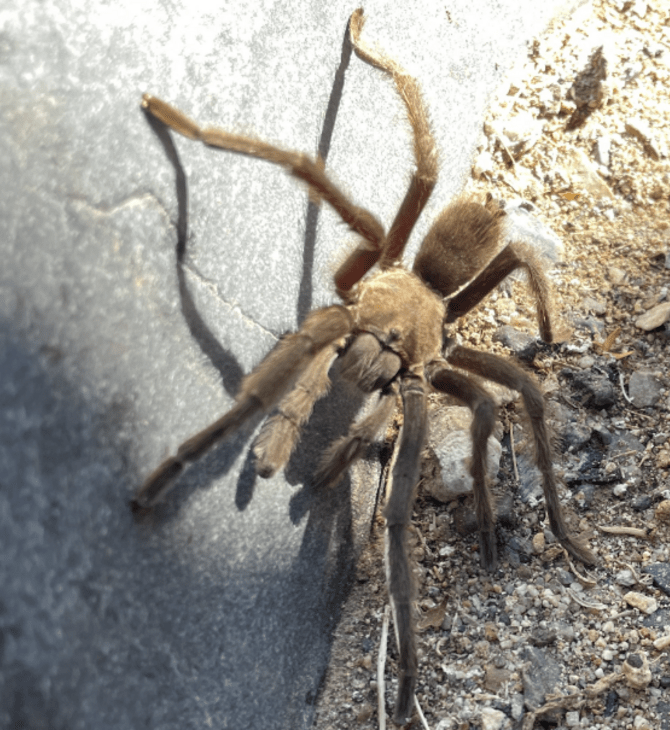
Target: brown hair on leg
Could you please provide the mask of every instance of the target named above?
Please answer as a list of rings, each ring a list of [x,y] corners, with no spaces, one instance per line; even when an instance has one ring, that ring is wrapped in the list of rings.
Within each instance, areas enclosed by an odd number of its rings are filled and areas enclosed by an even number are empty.
[[[312,313],[308,316],[300,330],[283,338],[252,373],[244,379],[235,404],[225,415],[183,443],[174,457],[169,457],[150,475],[139,490],[133,503],[136,508],[153,506],[165,496],[187,463],[196,461],[216,445],[249,422],[253,417],[271,409],[292,386],[295,380],[323,348],[351,332],[353,320],[349,311],[343,306],[335,305]]]
[[[473,479],[473,492],[477,521],[479,530],[480,558],[482,567],[490,571],[495,569],[497,561],[494,502],[489,487],[486,475],[488,440],[495,426],[496,407],[492,398],[486,390],[470,376],[455,371],[449,367],[445,360],[432,362],[426,369],[427,378],[433,387],[454,397],[469,407],[473,416],[471,427],[472,449],[471,475]]]
[[[550,441],[544,417],[544,400],[540,389],[530,376],[517,366],[497,356],[457,346],[447,357],[448,362],[456,366],[470,371],[521,393],[532,428],[535,450],[536,463],[541,473],[545,503],[552,531],[557,539],[572,556],[587,564],[592,564],[596,562],[594,554],[582,543],[570,535],[564,520],[560,503],[558,497],[556,481],[553,469]]]
[[[310,417],[314,404],[328,392],[330,385],[328,371],[336,355],[337,348],[344,342],[335,342],[323,349],[312,361],[297,381],[294,387],[280,402],[276,413],[267,419],[255,441],[252,449],[256,458],[257,473],[264,478],[269,478],[286,465],[300,436],[301,429]]]
[[[386,537],[387,577],[390,597],[399,645],[399,687],[393,719],[396,724],[402,725],[408,722],[412,713],[418,670],[412,609],[412,577],[406,543],[406,531],[410,521],[415,492],[419,477],[421,452],[423,448],[427,429],[426,398],[423,380],[407,374],[401,381],[404,419],[395,463],[392,471],[391,492],[383,512],[387,524]]]

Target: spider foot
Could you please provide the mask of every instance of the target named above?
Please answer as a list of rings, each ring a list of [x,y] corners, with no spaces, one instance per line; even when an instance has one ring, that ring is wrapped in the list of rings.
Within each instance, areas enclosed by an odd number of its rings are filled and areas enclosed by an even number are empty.
[[[566,535],[558,540],[561,544],[573,558],[575,558],[586,565],[591,566],[595,565],[597,562],[596,556],[584,542]]]
[[[497,557],[496,536],[495,531],[480,531],[479,535],[480,557],[480,563],[483,568],[490,572],[494,571],[497,566]]]
[[[416,674],[402,673],[399,679],[399,687],[398,694],[393,716],[393,721],[396,725],[403,726],[410,722],[413,714],[415,687],[416,689]]]

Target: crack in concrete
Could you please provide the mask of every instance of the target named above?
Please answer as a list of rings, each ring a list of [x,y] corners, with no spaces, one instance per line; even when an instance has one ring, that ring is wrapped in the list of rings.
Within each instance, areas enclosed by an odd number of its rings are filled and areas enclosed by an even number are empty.
[[[156,194],[150,191],[138,192],[124,197],[121,201],[107,205],[93,204],[83,196],[71,195],[70,199],[89,211],[95,216],[108,218],[125,209],[148,204],[157,206],[164,216],[168,226],[177,232],[177,224],[170,214],[169,209]],[[217,282],[206,277],[192,262],[182,261],[180,265],[186,271],[204,285],[217,300],[233,311],[237,312],[244,321],[276,339],[280,337],[282,333],[275,332],[265,327],[245,312],[238,303],[229,301],[223,296]]]
[[[71,194],[67,197],[72,201],[91,211],[94,215],[102,217],[110,217],[126,208],[140,206],[147,201],[155,203],[162,212],[172,227],[176,227],[172,221],[167,207],[156,194],[150,191],[140,192],[139,191],[125,197],[119,202],[107,205],[99,204],[94,204],[82,195]]]
[[[280,333],[277,333],[265,327],[254,319],[243,310],[238,303],[229,301],[222,295],[217,283],[204,275],[198,269],[193,263],[182,262],[183,269],[200,281],[204,287],[208,289],[215,298],[231,310],[237,312],[244,321],[276,339],[280,338]]]

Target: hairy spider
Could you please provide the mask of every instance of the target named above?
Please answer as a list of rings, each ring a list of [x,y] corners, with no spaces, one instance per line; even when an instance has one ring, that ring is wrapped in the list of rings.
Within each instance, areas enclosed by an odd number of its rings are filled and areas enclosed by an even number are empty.
[[[377,406],[330,447],[315,478],[317,484],[333,484],[386,425],[401,394],[403,423],[385,506],[389,592],[399,644],[399,689],[393,721],[405,724],[412,715],[417,666],[412,607],[412,576],[406,548],[406,534],[412,511],[426,429],[426,398],[431,389],[450,394],[471,408],[473,452],[471,467],[482,565],[491,571],[496,564],[494,513],[485,474],[487,440],[494,427],[496,412],[493,400],[478,380],[480,376],[520,392],[530,419],[549,520],[554,535],[573,557],[593,564],[593,554],[568,533],[558,498],[541,392],[528,373],[499,357],[457,345],[447,336],[447,325],[468,312],[517,267],[524,267],[537,302],[540,334],[545,341],[552,342],[548,284],[541,267],[528,247],[516,242],[501,247],[504,213],[488,198],[485,205],[459,198],[440,214],[422,243],[411,273],[399,262],[409,236],[436,183],[438,168],[435,144],[419,85],[395,61],[360,40],[364,19],[362,8],[350,16],[350,37],[356,53],[364,61],[390,76],[405,106],[412,132],[416,166],[404,199],[388,233],[371,213],[353,204],[328,177],[320,160],[215,128],[204,129],[167,103],[145,93],[142,106],[173,130],[209,146],[253,156],[284,166],[291,174],[307,183],[312,193],[329,203],[360,239],[334,276],[335,288],[343,303],[312,311],[298,332],[285,336],[243,383],[233,408],[214,423],[191,438],[149,476],[135,497],[137,507],[150,507],[162,499],[183,469],[251,420],[279,406],[264,425],[253,446],[259,474],[268,478],[287,462],[316,401],[328,391],[328,372],[335,358],[341,357],[341,373],[366,392],[379,391]],[[365,277],[376,264],[378,271]]]

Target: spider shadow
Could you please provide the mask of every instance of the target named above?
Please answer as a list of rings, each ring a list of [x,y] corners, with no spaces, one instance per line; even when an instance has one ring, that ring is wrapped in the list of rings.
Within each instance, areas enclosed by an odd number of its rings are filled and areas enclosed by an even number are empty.
[[[193,339],[219,373],[226,392],[233,397],[238,392],[244,373],[236,357],[220,344],[199,313],[188,287],[183,267],[188,239],[188,183],[179,155],[168,127],[143,108],[146,121],[161,143],[165,153],[175,172],[175,182],[178,211],[176,224],[177,234],[175,263],[182,314]],[[306,210],[303,252],[303,264],[297,304],[297,320],[300,325],[311,309],[313,294],[312,282],[317,228],[320,206],[308,201]],[[339,66],[335,74],[318,146],[318,152],[324,163],[328,156],[343,92],[345,76],[353,52],[347,24],[343,39]],[[196,482],[201,482],[201,474],[206,473],[205,486],[216,478],[226,474],[247,444],[250,429],[244,429],[244,436],[238,435],[206,457],[201,463],[190,468],[189,473]],[[239,478],[235,502],[239,511],[245,509],[252,499],[256,481],[254,455],[249,451]],[[294,474],[293,479],[305,479],[307,474],[314,473],[316,466],[312,460],[310,468],[300,470],[301,477]],[[169,498],[177,506],[184,496],[181,489],[175,489]],[[326,404],[316,409],[315,417],[327,406],[331,398],[325,398]],[[317,418],[319,424],[325,421]],[[303,455],[304,449],[297,452]]]
[[[308,200],[307,208],[303,252],[303,270],[300,283],[297,305],[297,321],[300,326],[312,307],[312,280],[317,227],[320,210],[320,205]],[[350,62],[353,49],[349,33],[348,23],[344,35],[339,66],[336,72],[324,119],[324,123],[318,145],[318,153],[325,165],[329,153],[344,86],[345,74]]]
[[[299,548],[282,583],[296,588],[293,599],[279,602],[272,610],[291,617],[286,622],[287,642],[301,658],[301,673],[288,686],[288,714],[296,714],[295,721],[285,726],[299,726],[299,717],[314,703],[328,664],[332,633],[340,618],[341,607],[353,584],[355,558],[355,528],[352,503],[352,479],[346,474],[335,488],[317,491],[312,478],[328,445],[336,438],[347,431],[366,398],[354,387],[338,379],[335,372],[334,387],[326,397],[317,403],[307,428],[284,472],[286,480],[290,485],[301,485],[289,502],[289,518],[295,526],[307,517]],[[147,113],[147,121],[160,141],[174,170],[178,206],[176,256],[176,269],[182,313],[193,339],[220,374],[226,393],[237,394],[244,374],[236,357],[220,345],[198,312],[188,288],[183,266],[188,238],[188,193],[186,176],[170,133],[163,124]],[[176,517],[194,489],[207,488],[219,477],[228,473],[244,449],[248,452],[237,482],[235,504],[238,511],[244,510],[253,498],[257,477],[249,436],[255,425],[240,432],[188,469],[188,479],[181,479],[167,501],[157,507],[152,518],[157,524]],[[302,269],[296,311],[297,322],[301,324],[312,307],[314,258],[319,207],[308,202],[306,211]],[[347,28],[343,40],[340,64],[336,73],[318,146],[319,155],[325,160],[329,151],[352,49]],[[315,677],[305,697],[305,676]],[[314,635],[322,638],[315,645]],[[298,606],[301,618],[295,619]]]

